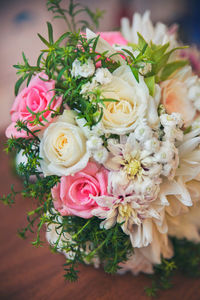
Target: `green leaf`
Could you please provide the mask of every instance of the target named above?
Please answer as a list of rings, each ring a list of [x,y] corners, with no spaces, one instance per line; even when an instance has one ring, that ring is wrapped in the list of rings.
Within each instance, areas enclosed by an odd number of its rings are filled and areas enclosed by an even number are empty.
[[[52,26],[50,22],[47,22],[48,30],[48,35],[50,44],[53,45],[54,41],[53,43],[53,30]]]
[[[150,95],[153,96],[154,96],[155,90],[155,76],[152,76],[144,78],[146,84],[149,90]]]
[[[19,89],[22,84],[26,79],[29,75],[30,74],[26,74],[26,75],[19,78],[15,85],[15,96],[17,96]]]
[[[61,78],[64,73],[68,68],[68,66],[64,67],[63,70],[62,68],[58,74],[57,81],[60,81]]]
[[[28,61],[24,53],[25,52],[22,52],[22,56],[25,63],[25,65],[29,65],[28,62]]]
[[[49,121],[45,118],[43,114],[41,116],[43,120],[44,121],[48,123]]]
[[[29,73],[26,86],[28,87],[29,84],[33,75],[33,73]]]
[[[92,48],[93,51],[97,50],[96,49],[96,47],[100,37],[100,35],[99,35],[95,38]],[[92,40],[91,39],[91,41],[92,41]]]
[[[152,65],[152,70],[151,73],[150,71],[151,75],[155,75],[156,74],[164,67],[168,60],[170,56],[170,53],[169,52],[165,54],[161,56],[160,56],[159,60],[155,60],[157,61]]]
[[[27,110],[33,115],[36,115],[36,113],[31,110],[28,106],[26,106]]]
[[[161,46],[159,44],[159,46],[152,44],[152,57],[155,61],[159,61],[164,54],[168,48],[169,47],[169,43],[167,43]]]
[[[72,16],[74,8],[73,1],[74,0],[70,0],[69,9],[69,14]]]
[[[60,37],[55,43],[56,46],[58,46],[63,40],[69,36],[69,32],[67,32],[62,35]]]
[[[127,49],[121,49],[128,54],[133,60],[134,62],[135,60],[135,58],[132,52]]]
[[[135,68],[130,66],[130,70],[131,68],[132,73],[134,76],[137,82],[139,83],[139,70]]]
[[[38,33],[38,36],[43,43],[49,48],[51,46],[47,40]]]
[[[37,61],[37,66],[39,69],[41,61],[41,60],[44,54],[45,53],[41,53],[38,58]]]
[[[175,61],[168,64],[164,67],[161,74],[160,79],[162,81],[166,80],[167,78],[177,70],[183,67],[188,64],[188,61],[186,60],[178,60],[180,61]]]
[[[148,44],[139,32],[137,32],[138,38],[138,46],[141,52],[142,51],[146,48],[146,47]]]

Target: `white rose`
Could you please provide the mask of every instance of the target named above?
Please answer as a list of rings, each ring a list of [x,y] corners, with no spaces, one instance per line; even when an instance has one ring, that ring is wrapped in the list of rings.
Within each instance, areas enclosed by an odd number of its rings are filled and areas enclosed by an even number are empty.
[[[134,130],[142,118],[147,119],[147,123],[152,127],[158,122],[157,105],[154,99],[149,95],[149,91],[142,77],[140,77],[139,84],[133,75],[129,66],[121,66],[112,73],[112,78],[110,82],[101,86],[102,96],[106,98],[118,100],[118,102],[105,102],[105,106],[103,110],[102,124],[106,133],[125,134]]]
[[[86,142],[86,138],[81,130],[75,122],[75,113],[69,110],[65,110],[62,116],[59,117],[55,123],[50,124],[48,128],[44,132],[40,145],[41,168],[45,176],[51,175],[66,176],[77,172],[86,167],[90,156],[89,150],[87,149]]]

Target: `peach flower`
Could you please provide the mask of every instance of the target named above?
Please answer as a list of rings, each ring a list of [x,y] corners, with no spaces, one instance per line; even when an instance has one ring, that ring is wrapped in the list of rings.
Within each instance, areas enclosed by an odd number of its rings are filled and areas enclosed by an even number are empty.
[[[195,110],[194,108],[188,100],[186,96],[187,94],[187,90],[185,86],[184,87],[184,83],[176,79],[172,79],[166,81],[162,83],[161,88],[162,86],[162,102],[168,114],[170,114],[174,112],[177,112],[181,114],[183,118],[185,124],[190,123],[193,119],[195,115]]]
[[[196,114],[200,109],[200,82],[197,77],[192,72],[191,67],[186,66],[174,74],[167,80],[161,83],[161,100],[168,114],[175,112],[180,113],[183,119],[185,126],[190,125],[195,118]]]

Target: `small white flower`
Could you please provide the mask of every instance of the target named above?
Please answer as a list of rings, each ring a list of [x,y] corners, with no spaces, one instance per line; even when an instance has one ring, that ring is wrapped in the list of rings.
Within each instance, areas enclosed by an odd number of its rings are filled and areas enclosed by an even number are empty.
[[[97,162],[103,164],[101,163],[105,163],[108,157],[108,152],[106,148],[102,146],[99,150],[93,152],[93,157]]]
[[[90,149],[92,151],[100,149],[102,146],[102,139],[97,136],[92,136],[87,142],[88,149]]]
[[[94,74],[95,70],[95,66],[91,58],[89,58],[86,63],[83,63],[83,64],[77,59],[76,58],[72,65],[72,70],[71,72],[73,77],[78,77],[78,76],[86,78],[92,76]]]
[[[89,93],[97,89],[98,85],[98,84],[94,78],[93,78],[91,82],[88,82],[82,86],[80,94],[83,95],[84,98],[89,98],[91,100],[93,99],[93,95]]]
[[[176,140],[181,141],[183,138],[183,132],[180,128],[182,127],[183,123],[183,121],[181,115],[178,113],[173,113],[170,115],[166,114],[162,114],[160,117],[160,121],[163,127],[164,127],[164,131],[165,135],[164,139],[173,142]]]
[[[155,153],[159,151],[160,145],[160,141],[154,137],[153,138],[146,141],[145,141],[144,145],[144,149],[150,152],[151,153]]]
[[[176,127],[174,126],[182,127],[183,123],[183,121],[181,115],[182,114],[176,113],[171,113],[173,114],[168,115],[170,114],[163,114],[160,116],[160,120],[161,124],[165,127],[165,126]]]
[[[165,164],[163,163],[167,163],[173,159],[174,155],[174,149],[173,144],[169,143],[171,142],[165,141],[167,142],[163,142],[161,147],[158,153],[155,154],[155,160],[160,163]]]
[[[85,136],[86,136],[88,140],[89,139],[94,136],[99,137],[102,135],[103,135],[103,131],[100,123],[97,123],[99,124],[93,126],[91,130],[89,126],[86,126],[87,121],[85,120],[87,119],[81,118],[76,118],[76,122],[83,132]]]
[[[94,80],[95,79],[98,83],[102,84],[106,84],[110,82],[111,82],[112,78],[112,74],[110,72],[107,68],[98,68],[95,74]]]
[[[141,142],[145,142],[147,140],[151,139],[152,135],[152,131],[150,127],[148,126],[143,122],[140,122],[142,123],[138,125],[135,130],[134,135],[136,139],[137,140]]]

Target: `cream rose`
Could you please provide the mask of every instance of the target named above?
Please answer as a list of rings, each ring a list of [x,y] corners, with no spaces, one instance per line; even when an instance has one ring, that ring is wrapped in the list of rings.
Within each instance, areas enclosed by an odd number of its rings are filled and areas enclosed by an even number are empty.
[[[102,96],[106,98],[118,100],[118,102],[105,102],[105,106],[103,110],[102,124],[105,132],[109,133],[120,134],[125,134],[135,129],[138,124],[139,120],[143,119],[143,118],[147,119],[148,123],[151,127],[155,125],[158,121],[157,108],[157,100],[153,99],[149,94],[149,91],[142,77],[140,77],[139,84],[133,75],[129,66],[121,66],[112,73],[110,82],[101,86]]]
[[[44,132],[40,145],[41,168],[45,176],[52,175],[65,176],[73,174],[85,168],[88,162],[90,155],[86,143],[86,139],[81,129],[77,125],[75,121],[76,114],[69,110],[65,110],[62,116],[59,117],[56,122],[51,124]]]

